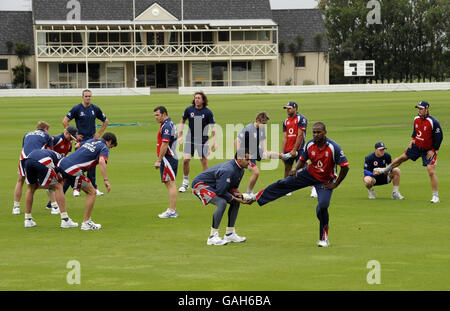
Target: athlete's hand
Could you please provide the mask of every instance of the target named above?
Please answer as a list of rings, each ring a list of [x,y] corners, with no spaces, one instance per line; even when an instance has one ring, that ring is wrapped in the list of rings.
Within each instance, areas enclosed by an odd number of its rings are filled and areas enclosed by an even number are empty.
[[[154,165],[155,169],[159,169],[161,165],[161,161],[159,160],[157,160]]]
[[[290,153],[291,154],[291,158],[295,158],[297,155],[297,151],[293,149]]]
[[[180,131],[177,138],[177,143],[182,144],[183,142],[183,133],[184,132]]]
[[[99,133],[95,133],[93,136],[94,139],[99,139],[100,135]]]
[[[105,180],[104,183],[107,190],[107,193],[110,193],[111,189],[111,188],[110,184],[108,180]]]
[[[233,196],[234,201],[238,202],[238,203],[251,205],[251,204],[256,201],[252,200],[244,200],[241,198],[235,197]]]
[[[431,160],[435,154],[436,153],[431,150],[430,149],[427,153],[426,158],[427,160]]]
[[[333,183],[324,184],[322,187],[324,189],[328,190],[332,190],[336,188],[337,188],[338,185],[337,184],[333,182]]]
[[[412,144],[414,144],[414,140],[411,140],[408,146],[408,149],[411,149],[412,148]]]
[[[80,141],[84,140],[83,139],[83,135],[82,134],[78,134],[77,136],[77,140]]]
[[[297,177],[297,170],[295,169],[291,169],[293,170],[289,171],[289,176],[292,176]]]

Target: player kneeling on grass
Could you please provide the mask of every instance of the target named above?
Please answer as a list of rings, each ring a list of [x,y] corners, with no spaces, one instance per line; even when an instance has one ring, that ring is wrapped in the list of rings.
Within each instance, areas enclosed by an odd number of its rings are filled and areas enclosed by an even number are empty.
[[[47,189],[51,192],[54,192],[56,197],[56,201],[59,207],[61,218],[61,228],[67,228],[78,227],[78,223],[74,223],[68,216],[65,201],[62,184],[62,176],[56,172],[56,165],[62,157],[61,155],[51,150],[45,149],[33,150],[27,157],[21,160],[25,175],[25,180],[28,185],[26,196],[25,228],[27,228],[36,226],[36,222],[33,221],[31,214],[34,194],[37,189]]]
[[[393,186],[392,199],[404,199],[404,197],[400,194],[399,189],[400,178],[401,172],[399,168],[395,168],[390,172],[386,174],[376,175],[376,172],[384,168],[392,162],[390,154],[385,151],[386,148],[384,142],[377,142],[375,145],[375,151],[367,156],[365,157],[364,172],[364,176],[363,180],[365,185],[369,192],[369,199],[375,199],[375,193],[373,187],[388,184],[393,180]]]
[[[316,208],[316,214],[319,221],[319,247],[328,247],[330,244],[328,240],[329,215],[328,210],[333,190],[339,186],[346,176],[349,170],[349,164],[344,153],[338,144],[326,137],[326,126],[321,122],[316,122],[313,127],[313,139],[307,143],[295,168],[289,172],[289,176],[270,185],[266,188],[258,192],[257,195],[250,199],[254,200],[261,206],[273,201],[293,191],[311,186],[315,186],[318,196],[318,204]],[[339,177],[335,175],[336,166],[340,166]],[[305,166],[308,159],[312,162],[303,170],[298,170]],[[244,194],[244,199],[248,198]]]
[[[242,196],[237,189],[240,183],[245,170],[248,166],[250,161],[249,153],[244,151],[236,153],[235,159],[216,165],[200,173],[192,182],[192,191],[201,201],[206,206],[209,202],[217,206],[213,214],[212,225],[210,235],[207,240],[207,245],[225,245],[230,242],[244,242],[247,238],[238,236],[235,231],[235,224],[238,214],[240,204],[250,204],[253,202],[248,200],[243,200]],[[222,240],[219,236],[219,226],[222,218],[227,206],[229,203],[228,218],[228,225],[226,229],[226,234]]]
[[[82,189],[87,195],[86,199],[84,217],[81,229],[84,230],[97,230],[101,228],[101,224],[95,224],[91,219],[91,214],[97,195],[96,190],[88,178],[83,175],[83,171],[87,171],[93,168],[98,164],[104,179],[104,183],[108,193],[110,192],[111,188],[107,175],[107,163],[109,156],[110,149],[117,146],[117,139],[115,134],[108,132],[103,135],[101,139],[92,139],[88,140],[78,149],[73,153],[64,158],[58,163],[58,167],[63,177],[69,181],[74,189]]]

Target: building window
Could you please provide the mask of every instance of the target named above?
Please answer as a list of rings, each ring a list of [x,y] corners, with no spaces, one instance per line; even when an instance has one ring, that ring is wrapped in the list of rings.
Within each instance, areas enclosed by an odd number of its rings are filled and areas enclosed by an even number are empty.
[[[229,32],[227,31],[220,31],[218,34],[218,41],[222,42],[227,41],[229,41]]]
[[[245,40],[248,41],[256,41],[257,39],[257,32],[255,31],[245,31]]]
[[[243,41],[244,39],[244,32],[242,31],[233,31],[232,34],[232,41]]]
[[[49,82],[50,88],[86,88],[86,68],[85,63],[49,63]]]
[[[306,67],[305,62],[305,56],[295,56],[295,67]]]
[[[228,84],[228,63],[226,62],[212,62],[211,65],[212,80],[211,83],[212,86],[227,86]]]
[[[0,59],[0,71],[7,71],[8,69],[8,59]]]

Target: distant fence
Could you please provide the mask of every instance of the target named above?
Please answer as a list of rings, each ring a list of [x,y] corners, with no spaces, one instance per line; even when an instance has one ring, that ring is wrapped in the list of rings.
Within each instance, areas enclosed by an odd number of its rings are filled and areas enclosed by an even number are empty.
[[[387,84],[360,84],[326,85],[298,86],[243,86],[221,87],[179,87],[179,95],[191,95],[198,91],[202,91],[209,95],[214,94],[271,94],[294,93],[326,93],[349,92],[387,92],[410,91],[439,91],[450,90],[450,82],[439,82],[435,83],[409,83]]]
[[[81,96],[83,89],[0,89],[0,97],[41,97],[64,96]],[[144,88],[92,88],[91,90],[94,96],[131,96],[136,95],[140,96],[145,95],[150,95],[150,87]]]

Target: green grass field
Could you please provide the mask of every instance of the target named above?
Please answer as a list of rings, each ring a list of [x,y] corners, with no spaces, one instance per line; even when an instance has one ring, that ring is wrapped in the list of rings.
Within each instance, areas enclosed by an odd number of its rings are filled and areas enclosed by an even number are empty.
[[[24,229],[24,195],[22,195],[22,215],[11,215],[17,163],[23,135],[34,128],[38,120],[45,120],[51,124],[50,133],[56,135],[62,132],[61,120],[73,105],[78,104],[81,98],[0,98],[1,165],[3,174],[0,183],[0,290],[213,290],[285,290],[289,291],[322,290],[450,290],[450,246],[448,242],[450,211],[450,150],[448,142],[448,122],[450,118],[450,92],[359,93],[349,94],[220,95],[209,96],[210,108],[215,114],[216,122],[224,128],[226,124],[247,124],[253,121],[257,111],[267,111],[271,119],[269,124],[281,124],[287,114],[281,107],[289,100],[296,100],[309,123],[307,139],[311,138],[311,127],[314,122],[322,121],[327,125],[328,137],[339,143],[350,162],[350,171],[345,181],[334,192],[330,208],[330,248],[317,248],[318,222],[315,213],[316,200],[309,197],[309,189],[300,190],[263,207],[256,204],[241,207],[236,227],[239,234],[248,238],[246,243],[216,247],[206,246],[214,206],[203,207],[199,200],[190,193],[179,194],[177,204],[180,216],[176,219],[160,219],[156,216],[168,207],[168,195],[153,164],[156,158],[156,134],[159,127],[153,119],[153,108],[164,104],[176,124],[193,97],[172,94],[155,94],[148,97],[94,97],[92,102],[99,105],[112,123],[147,123],[147,125],[107,128],[118,136],[119,147],[112,150],[108,165],[111,193],[97,199],[92,219],[104,226],[99,232],[85,232],[78,229],[59,229],[59,216],[51,214],[44,208],[48,198],[43,190],[36,192],[33,215],[38,227]],[[400,190],[406,199],[401,201],[390,200],[391,185],[376,188],[377,200],[369,200],[362,179],[364,156],[373,151],[374,142],[384,140],[392,157],[400,155],[409,143],[415,111],[414,106],[421,99],[430,101],[432,114],[440,121],[444,132],[444,140],[439,152],[437,171],[440,184],[440,204],[432,205],[429,178],[420,161],[403,163]],[[74,199],[70,189],[66,196],[69,216],[81,224],[85,195]],[[283,167],[281,162],[277,169],[262,171],[255,189],[262,188],[282,177]],[[71,270],[65,266],[72,260],[79,260],[81,267],[81,285],[69,285],[65,278]],[[370,259],[380,262],[381,284],[372,286],[366,281]],[[191,181],[200,171],[200,160],[192,160]],[[249,175],[246,171],[239,190],[246,191]],[[227,218],[225,212],[219,234],[224,235]],[[181,186],[182,166],[180,162],[176,185]],[[225,161],[213,159],[210,166]],[[100,190],[106,190],[100,182]]]

